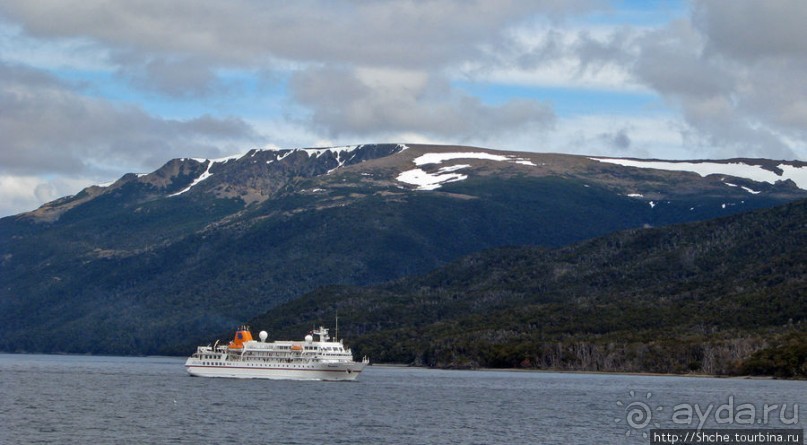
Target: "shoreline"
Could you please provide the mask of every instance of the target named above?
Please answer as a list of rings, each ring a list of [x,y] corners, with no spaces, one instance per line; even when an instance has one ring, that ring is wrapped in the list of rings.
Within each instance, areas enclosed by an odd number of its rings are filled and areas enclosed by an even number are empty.
[[[807,379],[795,378],[783,378],[772,376],[764,376],[742,375],[734,376],[724,375],[688,373],[684,374],[644,372],[616,371],[557,370],[547,369],[501,368],[441,368],[394,363],[375,363],[371,362],[370,366],[389,368],[406,368],[447,371],[469,371],[492,372],[531,373],[551,373],[597,375],[614,375],[660,377],[680,377],[748,380],[770,380],[803,381]],[[166,358],[185,359],[185,356],[173,355],[117,355],[82,353],[66,353],[12,352],[0,351],[0,355],[8,355],[33,356],[37,355],[46,356],[98,357],[143,358]]]
[[[701,378],[726,379],[751,380],[792,380],[796,381],[804,379],[792,379],[780,378],[773,376],[760,376],[744,375],[734,376],[710,374],[700,374],[694,373],[682,374],[666,373],[618,371],[597,371],[575,370],[530,369],[510,368],[441,368],[393,363],[371,363],[371,366],[390,368],[404,368],[423,369],[447,371],[469,371],[492,372],[533,373],[550,373],[573,374],[596,375],[613,375],[636,376],[659,377],[678,377]]]

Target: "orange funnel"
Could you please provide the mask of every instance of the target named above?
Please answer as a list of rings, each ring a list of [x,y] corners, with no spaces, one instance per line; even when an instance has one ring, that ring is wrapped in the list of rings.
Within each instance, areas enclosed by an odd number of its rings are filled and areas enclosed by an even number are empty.
[[[253,339],[249,330],[244,327],[237,331],[235,334],[233,341],[230,342],[228,346],[231,349],[242,349],[245,342],[252,341]]]

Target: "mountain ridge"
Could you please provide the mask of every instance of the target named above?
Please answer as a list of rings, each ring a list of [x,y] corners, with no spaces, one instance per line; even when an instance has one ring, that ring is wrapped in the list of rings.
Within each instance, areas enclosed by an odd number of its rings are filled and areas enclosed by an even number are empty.
[[[128,173],[107,186],[95,185],[86,188],[76,195],[58,199],[33,211],[21,213],[18,217],[40,218],[46,222],[50,222],[64,211],[73,207],[58,209],[66,203],[81,204],[101,194],[111,191],[133,181],[139,181],[163,190],[169,197],[179,196],[217,173],[230,180],[240,177],[253,181],[266,173],[253,171],[248,175],[228,175],[226,167],[230,161],[248,161],[252,164],[263,162],[270,164],[281,161],[290,156],[305,154],[309,157],[323,158],[324,162],[316,164],[320,169],[310,168],[306,171],[293,171],[300,176],[316,176],[330,173],[338,168],[373,159],[378,159],[396,154],[412,146],[423,151],[458,150],[453,154],[470,153],[481,153],[510,159],[517,164],[546,167],[547,163],[541,159],[577,158],[614,163],[625,161],[657,165],[661,164],[676,165],[691,163],[696,164],[740,164],[759,167],[781,177],[782,182],[797,185],[793,180],[783,176],[782,165],[800,169],[807,167],[807,162],[797,161],[782,161],[754,158],[736,158],[721,160],[671,160],[595,157],[580,155],[504,151],[475,147],[440,146],[411,144],[365,144],[363,145],[306,149],[253,149],[243,154],[214,159],[180,158],[171,160],[154,172],[146,174]],[[238,194],[220,187],[215,190],[218,197],[241,198],[246,205],[267,199],[260,196],[271,197],[273,190],[271,184],[262,189],[253,185],[249,194],[240,189]],[[565,171],[549,170],[548,174],[557,174]],[[562,167],[568,171],[570,163],[566,162]],[[411,161],[418,167],[417,158]],[[426,164],[440,164],[440,160]],[[800,172],[802,177],[807,176],[805,172]],[[537,156],[540,164],[534,163]],[[241,162],[241,171],[245,163]],[[229,182],[231,186],[238,183]]]
[[[607,164],[583,156],[501,151],[471,147],[406,144],[369,144],[328,149],[252,150],[243,155],[219,160],[175,159],[148,175],[127,174],[108,187],[91,187],[32,212],[0,219],[0,350],[124,354],[177,353],[187,342],[199,340],[324,285],[381,283],[402,276],[427,272],[458,258],[483,249],[511,245],[561,246],[623,229],[707,219],[789,202],[807,195],[791,181],[768,183],[730,177],[731,184],[749,187],[758,194],[725,184],[727,176],[668,171]],[[402,174],[416,170],[420,178],[430,178],[428,188],[399,180]]]

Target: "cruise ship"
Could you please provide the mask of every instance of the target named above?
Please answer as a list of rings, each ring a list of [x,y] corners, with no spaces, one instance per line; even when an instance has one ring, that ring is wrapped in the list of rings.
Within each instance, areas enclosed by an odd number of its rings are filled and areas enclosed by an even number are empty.
[[[360,361],[354,361],[351,349],[345,348],[342,340],[330,339],[327,328],[321,327],[305,336],[304,341],[280,341],[266,342],[268,335],[266,331],[259,332],[259,341],[254,340],[248,326],[243,326],[236,331],[233,341],[226,345],[219,345],[218,341],[212,346],[199,346],[194,354],[187,359],[185,366],[191,376],[212,377],[276,379],[299,380],[355,380],[369,363],[369,359],[365,357]]]

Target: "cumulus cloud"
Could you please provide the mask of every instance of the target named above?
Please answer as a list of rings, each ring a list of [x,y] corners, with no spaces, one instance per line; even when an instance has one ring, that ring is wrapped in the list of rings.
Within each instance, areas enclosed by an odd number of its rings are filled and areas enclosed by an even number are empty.
[[[801,0],[759,1],[693,0],[671,18],[641,24],[631,20],[617,24],[586,14],[609,7],[601,0],[461,0],[417,1],[413,0],[278,2],[232,0],[108,2],[103,0],[0,1],[0,135],[0,175],[72,174],[87,178],[126,169],[149,169],[174,156],[216,156],[259,141],[258,128],[283,147],[312,142],[396,140],[486,144],[501,148],[660,157],[724,157],[747,156],[790,158],[807,157],[807,47],[802,36],[807,10]],[[588,91],[608,92],[598,99],[624,93],[650,97],[663,112],[586,111],[584,100],[571,117],[541,94],[549,89],[553,102],[567,90],[578,98]],[[222,117],[218,110],[236,93],[247,93],[238,105],[263,102],[237,117]],[[63,188],[43,180],[33,186],[42,198]],[[105,90],[91,83],[98,78],[113,78],[116,85]],[[163,104],[183,118],[156,115]],[[110,100],[103,97],[111,88],[123,93]],[[481,90],[502,93],[485,97]]]
[[[35,69],[0,63],[0,132],[3,136],[0,146],[0,174],[3,186],[2,199],[5,208],[0,211],[30,209],[44,202],[75,192],[95,181],[114,179],[126,171],[121,169],[150,171],[172,158],[184,156],[217,157],[236,150],[243,151],[243,145],[257,140],[257,135],[251,126],[239,119],[204,116],[186,120],[174,120],[155,117],[134,106],[118,106],[102,99],[85,96],[73,86]]]
[[[85,187],[92,184],[93,180],[87,177],[70,177],[58,176],[50,178],[44,178],[40,176],[26,175],[8,175],[0,172],[0,217],[34,209],[43,203],[55,200],[61,197],[73,194]]]
[[[202,156],[218,156],[235,144],[256,140],[257,136],[251,126],[236,118],[217,118],[205,116],[187,120],[172,120],[155,117],[134,106],[118,106],[104,100],[85,96],[70,85],[49,75],[33,69],[0,63],[0,134],[4,135],[0,147],[0,170],[7,173],[102,173],[105,167],[115,171],[122,165],[138,168],[153,168],[171,158],[191,154]]]
[[[733,8],[727,11],[720,2],[704,1],[694,10],[693,21],[705,38],[704,53],[731,67],[738,86],[736,90],[742,101],[738,104],[744,113],[756,113],[766,117],[787,132],[798,131],[803,139],[807,125],[807,85],[802,81],[807,72],[807,46],[805,42],[803,29],[807,16],[807,10],[803,2],[790,0],[774,2],[758,2],[743,0],[732,4]]]
[[[293,110],[305,109],[313,129],[325,132],[322,136],[349,135],[368,137],[409,133],[424,138],[452,135],[454,140],[469,140],[480,135],[527,128],[545,128],[554,119],[549,105],[532,100],[513,100],[492,105],[451,88],[445,68],[484,56],[486,49],[508,38],[506,31],[511,25],[541,18],[556,19],[597,6],[599,0],[479,1],[382,1],[378,2],[326,1],[303,4],[293,2],[271,3],[243,0],[223,3],[212,0],[192,3],[148,1],[131,4],[111,4],[99,1],[46,1],[34,3],[14,2],[3,6],[0,11],[23,27],[25,34],[41,39],[85,39],[108,50],[108,64],[138,88],[177,97],[197,97],[227,88],[218,73],[222,69],[284,71],[291,77]],[[408,84],[413,73],[426,79],[422,85]]]
[[[425,73],[376,70],[322,69],[298,73],[292,80],[291,87],[295,99],[312,110],[310,118],[313,124],[334,136],[341,134],[365,135],[370,134],[381,135],[417,132],[438,138],[450,136],[458,140],[482,140],[527,127],[546,128],[553,124],[555,116],[550,106],[531,100],[512,100],[496,105],[485,104],[478,99],[455,90],[445,80],[433,78]]]
[[[518,100],[492,105],[444,85],[462,76],[486,82],[619,90],[643,88],[654,92],[679,110],[689,128],[684,132],[688,144],[712,147],[714,155],[803,156],[807,118],[807,85],[801,81],[807,67],[807,50],[801,32],[807,13],[800,0],[783,0],[778,2],[694,0],[690,16],[655,27],[575,25],[544,19],[590,11],[602,5],[594,1],[413,1],[278,3],[238,0],[224,3],[211,0],[192,3],[147,0],[136,4],[103,2],[99,0],[45,0],[37,2],[8,2],[0,6],[0,13],[21,26],[26,35],[45,40],[86,40],[108,52],[108,62],[137,87],[182,97],[210,94],[223,88],[220,69],[285,70],[292,79],[291,106],[303,106],[311,117],[310,122],[329,136],[337,134],[374,134],[393,131],[444,137],[452,128],[460,131],[477,129],[480,119],[513,118],[511,129],[548,121],[547,104]],[[381,89],[360,74],[369,70],[386,70],[387,77],[425,73],[426,85],[408,85],[394,79]],[[433,118],[445,118],[442,128],[436,128]]]
[[[804,36],[804,25],[807,20],[807,10],[802,0],[780,0],[768,2],[753,0],[736,0],[729,4],[720,0],[701,0],[696,2],[693,14],[693,23],[707,36],[707,51],[741,60],[754,61],[781,57],[803,59],[807,56],[807,47]]]
[[[477,81],[530,86],[596,90],[637,91],[644,89],[631,73],[631,66],[635,59],[637,50],[634,44],[636,37],[643,33],[638,29],[626,27],[572,25],[541,21],[532,21],[512,27],[495,45],[484,46],[484,54],[477,58],[468,60],[458,68],[460,75]]]
[[[783,17],[789,15],[806,18],[805,7],[795,2],[732,2],[731,7],[722,2],[704,1],[696,4],[691,20],[676,22],[662,29],[646,33],[638,43],[641,49],[635,64],[635,75],[680,109],[685,120],[696,132],[689,142],[712,147],[712,155],[721,156],[741,155],[792,159],[805,154],[804,146],[807,141],[807,88],[802,80],[807,71],[807,53],[801,31],[804,22]]]
[[[693,1],[693,7],[688,15],[656,27],[628,26],[590,29],[547,25],[524,27],[512,32],[510,45],[497,51],[495,55],[472,66],[471,74],[496,81],[529,84],[589,87],[608,89],[642,89],[656,94],[669,106],[680,114],[680,136],[686,157],[726,157],[747,156],[791,159],[807,157],[807,83],[802,81],[807,73],[807,46],[804,42],[802,27],[807,18],[807,8],[799,1],[765,2],[742,0],[729,3],[711,0]]]
[[[807,83],[802,81],[807,72],[807,50],[802,29],[807,17],[807,8],[798,0],[776,2],[699,0],[694,2],[689,13],[665,24],[654,26],[558,26],[551,23],[528,24],[510,29],[510,39],[491,49],[488,57],[466,64],[465,73],[473,78],[496,82],[576,88],[644,91],[657,95],[680,116],[679,137],[684,150],[676,149],[677,156],[718,158],[744,156],[792,159],[807,157]],[[591,135],[577,141],[592,143]],[[656,157],[672,156],[662,151]],[[611,144],[616,150],[621,144]]]
[[[713,63],[702,55],[703,37],[685,21],[677,21],[667,27],[643,34],[639,43],[640,51],[635,61],[634,73],[639,79],[657,91],[673,96],[690,98],[709,97],[726,94],[734,89],[733,80],[724,66]]]
[[[281,60],[303,63],[348,63],[365,66],[393,66],[409,68],[433,67],[469,58],[478,51],[480,44],[498,36],[507,25],[537,14],[555,16],[591,8],[594,0],[480,1],[447,0],[422,2],[392,0],[372,2],[337,1],[293,2],[264,2],[255,0],[172,2],[149,0],[132,3],[111,3],[101,0],[45,0],[36,2],[11,2],[1,6],[7,16],[21,23],[30,34],[44,38],[87,38],[121,51],[144,53],[140,61],[149,61],[149,55],[194,55],[218,66],[250,66]],[[137,57],[130,57],[132,63],[136,64]]]
[[[119,63],[119,73],[139,88],[178,97],[211,94],[222,88],[217,75],[209,63],[194,57],[172,57],[168,56],[156,57],[149,57],[142,61],[142,55],[136,54],[132,55],[120,55],[115,58]]]
[[[602,133],[600,136],[603,141],[609,146],[613,147],[619,152],[626,153],[630,149],[632,141],[628,133],[627,129],[623,128],[614,133]]]

